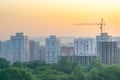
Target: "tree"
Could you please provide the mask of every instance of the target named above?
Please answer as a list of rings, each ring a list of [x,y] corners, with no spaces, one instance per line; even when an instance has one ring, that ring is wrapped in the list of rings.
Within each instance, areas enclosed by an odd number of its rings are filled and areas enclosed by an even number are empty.
[[[48,71],[44,71],[43,74],[40,75],[40,78],[43,80],[68,80],[68,75],[64,73],[54,70],[46,70]]]
[[[68,59],[62,58],[58,63],[58,71],[64,72],[65,73],[69,73],[69,75],[72,71],[72,67],[70,61]]]
[[[72,67],[72,70],[74,70],[74,68],[77,68],[75,67],[79,65],[79,63],[77,62],[73,62],[71,63]]]
[[[0,58],[0,67],[1,69],[6,68],[8,68],[10,64],[10,62],[3,58]]]
[[[42,65],[42,66],[45,65],[46,65],[46,64],[40,61],[33,61],[35,62],[30,62],[28,65],[29,68],[34,69]]]
[[[79,65],[74,68],[76,69],[74,69],[72,74],[74,78],[74,80],[85,80],[85,76],[80,65]]]
[[[108,66],[103,68],[103,73],[104,71],[103,75],[104,73],[103,77],[106,79],[104,80],[120,80],[120,75],[119,77],[120,73],[120,67],[115,65],[111,65],[113,66]]]
[[[88,72],[89,71],[93,68],[100,69],[102,66],[100,61],[99,60],[95,60],[91,62],[88,68]]]
[[[94,68],[93,68],[89,71],[88,76],[88,80],[104,80],[99,77],[102,77],[98,74],[100,74],[100,71],[98,69]]]
[[[18,67],[19,68],[23,67],[23,62],[21,62],[17,61],[13,63],[12,66],[14,67]]]
[[[43,74],[45,71],[50,70],[50,68],[46,66],[40,66],[34,69],[34,74],[39,75]]]
[[[18,68],[12,67],[13,68],[4,69],[0,71],[0,80],[34,80],[35,79],[33,75],[29,72]]]

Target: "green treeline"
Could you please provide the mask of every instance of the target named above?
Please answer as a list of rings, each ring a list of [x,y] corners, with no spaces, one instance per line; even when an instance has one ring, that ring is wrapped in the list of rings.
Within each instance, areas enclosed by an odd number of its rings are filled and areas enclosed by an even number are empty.
[[[10,66],[10,62],[2,58],[0,58],[0,80],[120,80],[120,66],[118,65],[110,65],[112,66],[103,65],[97,60],[92,62],[88,68],[82,68],[78,63],[74,62],[68,62],[70,61],[66,59],[62,59],[57,63],[59,64],[46,64],[43,62],[38,61],[32,62],[26,63],[28,62],[16,62],[11,65]]]

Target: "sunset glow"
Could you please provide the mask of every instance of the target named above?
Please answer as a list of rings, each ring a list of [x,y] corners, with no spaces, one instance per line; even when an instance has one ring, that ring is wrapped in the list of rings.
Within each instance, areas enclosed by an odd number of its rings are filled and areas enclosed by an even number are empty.
[[[99,26],[95,25],[96,26],[75,26],[72,24],[79,23],[86,23],[96,22],[100,22],[100,18],[102,18],[103,17],[106,24],[105,29],[105,31],[109,33],[110,35],[119,36],[120,36],[120,0],[0,0],[0,37],[1,39],[5,39],[9,37],[8,36],[17,32],[23,32],[28,35],[33,36],[47,36],[53,34],[57,35],[58,36],[95,36],[99,34],[100,33]]]

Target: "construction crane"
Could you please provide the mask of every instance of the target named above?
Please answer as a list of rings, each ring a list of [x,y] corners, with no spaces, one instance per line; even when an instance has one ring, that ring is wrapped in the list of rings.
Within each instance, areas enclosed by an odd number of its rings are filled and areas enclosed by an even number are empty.
[[[105,25],[105,21],[104,23],[103,18],[101,18],[101,22],[99,23],[85,23],[73,24],[76,25],[99,25],[100,27],[100,33],[103,33],[103,26]]]

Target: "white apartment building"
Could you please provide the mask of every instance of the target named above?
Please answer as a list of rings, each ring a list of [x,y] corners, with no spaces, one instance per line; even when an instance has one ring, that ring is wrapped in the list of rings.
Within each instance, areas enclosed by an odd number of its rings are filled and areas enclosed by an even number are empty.
[[[75,55],[86,55],[89,54],[87,55],[92,54],[96,54],[96,43],[95,39],[91,38],[78,38],[80,39],[75,39],[74,42]]]
[[[98,58],[98,54],[96,54],[96,40],[93,38],[77,38],[79,39],[75,39],[74,42],[74,46],[75,54],[72,58],[72,62],[73,61],[80,63],[81,66],[84,67],[88,67],[90,63],[94,60],[97,60]]]

